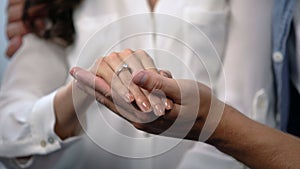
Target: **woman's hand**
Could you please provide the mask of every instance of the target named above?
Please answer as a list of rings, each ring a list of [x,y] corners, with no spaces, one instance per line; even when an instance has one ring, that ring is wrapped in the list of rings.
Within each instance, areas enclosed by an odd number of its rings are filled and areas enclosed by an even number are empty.
[[[9,44],[6,51],[6,56],[10,57],[19,49],[22,44],[22,40],[23,36],[33,31],[33,27],[35,32],[42,32],[45,28],[45,23],[44,18],[46,10],[46,4],[33,4],[33,0],[9,0],[8,3],[7,11],[8,15],[7,24],[6,30],[7,28],[7,36],[9,40]]]
[[[135,84],[131,82],[132,77],[131,73],[141,70],[145,70],[146,69],[157,74],[158,72],[154,65],[153,61],[145,51],[139,50],[134,52],[129,49],[123,51],[118,53],[115,52],[105,57],[99,58],[92,67],[89,72],[79,68],[73,68],[71,73],[77,80],[78,86],[87,91],[93,92],[91,93],[93,96],[96,90],[98,101],[102,102],[104,97],[112,99],[112,101],[117,98],[122,98],[128,103],[132,103],[136,105],[142,112],[149,112],[154,111],[155,115],[160,116],[165,114],[165,110],[170,110],[172,107],[172,101],[166,98],[158,96],[145,90],[141,89]],[[160,74],[165,75],[163,76],[171,77],[168,72],[160,71]]]
[[[222,113],[219,108],[225,105],[213,96],[210,89],[203,84],[190,80],[177,80],[160,75],[154,67],[153,61],[147,59],[151,58],[142,51],[138,51],[137,57],[130,58],[133,60],[125,59],[133,53],[129,49],[119,53],[114,53],[107,59],[102,58],[97,61],[90,71],[79,68],[73,68],[71,73],[77,80],[76,85],[87,93],[96,97],[96,99],[111,110],[131,123],[137,128],[146,132],[180,138],[186,138],[194,140],[199,140],[201,132],[205,125],[204,125],[210,111],[217,111],[214,114]],[[140,93],[147,99],[146,91],[157,98],[167,98],[172,104],[172,109],[169,109],[167,113],[158,117],[150,113],[144,113],[138,109],[129,101],[123,98],[126,92],[133,94],[128,86],[132,87],[133,84],[138,88]],[[132,79],[131,73],[127,68],[119,73],[119,77],[114,75],[120,70],[116,67],[124,63],[128,64],[135,72]],[[208,133],[213,130],[215,126],[211,127],[211,124],[215,124],[215,119],[208,126],[208,130],[205,129]],[[146,65],[140,60],[147,61]],[[118,83],[113,82],[117,77]],[[124,79],[129,81],[123,83]],[[139,66],[132,66],[133,63]],[[123,92],[117,89],[125,90]],[[139,95],[133,97],[140,97]],[[144,57],[144,59],[139,59]]]

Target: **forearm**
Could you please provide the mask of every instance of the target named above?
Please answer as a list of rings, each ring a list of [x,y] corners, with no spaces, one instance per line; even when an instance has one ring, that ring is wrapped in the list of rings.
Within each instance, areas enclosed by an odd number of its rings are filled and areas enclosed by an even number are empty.
[[[74,85],[71,81],[69,84],[59,90],[56,95],[54,101],[54,107],[56,120],[55,127],[55,131],[57,134],[61,139],[65,139],[72,136],[75,136],[81,128],[80,123],[78,118],[78,114],[76,114],[76,110],[79,108],[85,108],[90,104],[90,100],[88,96],[84,93],[82,91],[75,89],[74,91],[73,88]],[[76,99],[73,98],[74,94],[76,95]],[[76,103],[73,102],[76,101]]]
[[[263,125],[256,122],[246,117],[236,110],[228,106],[224,109],[224,113],[221,122],[212,136],[207,142],[213,145],[223,152],[232,156],[252,168],[299,168],[300,164],[299,157],[300,159],[300,141],[299,139]]]

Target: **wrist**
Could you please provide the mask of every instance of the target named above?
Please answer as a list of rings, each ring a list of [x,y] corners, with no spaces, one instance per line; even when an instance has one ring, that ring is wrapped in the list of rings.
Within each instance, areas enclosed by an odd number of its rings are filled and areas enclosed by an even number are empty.
[[[73,81],[58,90],[54,99],[54,107],[56,120],[55,123],[55,131],[60,138],[61,136],[61,139],[65,139],[72,136],[75,136],[78,131],[80,127],[80,124],[78,118],[77,119],[76,109],[83,106],[88,106],[91,99],[88,99],[88,95],[83,92],[80,90],[75,88],[75,85],[73,85]],[[75,97],[77,98],[72,98]]]
[[[229,142],[232,141],[232,138],[238,138],[238,135],[237,137],[236,132],[241,133],[242,129],[243,130],[242,126],[240,126],[240,123],[242,123],[244,116],[235,109],[232,107],[228,105],[225,105],[223,113],[220,121],[217,127],[211,136],[206,142],[218,148],[218,149],[222,149],[231,143]]]

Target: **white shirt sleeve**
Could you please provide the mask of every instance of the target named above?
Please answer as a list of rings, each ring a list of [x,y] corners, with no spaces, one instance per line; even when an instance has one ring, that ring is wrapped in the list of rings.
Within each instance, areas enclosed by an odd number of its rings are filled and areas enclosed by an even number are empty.
[[[69,142],[70,139],[63,142],[54,131],[55,116],[53,106],[54,97],[57,89],[65,83],[68,73],[68,65],[66,61],[64,50],[60,47],[50,42],[48,42],[32,35],[27,35],[24,39],[23,45],[11,61],[4,75],[0,92],[0,157],[14,157],[27,156],[37,154],[46,154],[62,148],[64,142]]]

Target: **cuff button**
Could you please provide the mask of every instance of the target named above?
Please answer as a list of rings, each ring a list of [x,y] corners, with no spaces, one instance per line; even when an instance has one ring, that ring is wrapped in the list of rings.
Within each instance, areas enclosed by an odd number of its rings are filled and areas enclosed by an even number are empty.
[[[45,140],[41,140],[40,142],[40,146],[44,148],[45,146],[46,148],[46,144],[47,144]]]
[[[48,140],[49,143],[52,144],[56,141],[51,137],[49,137]]]

